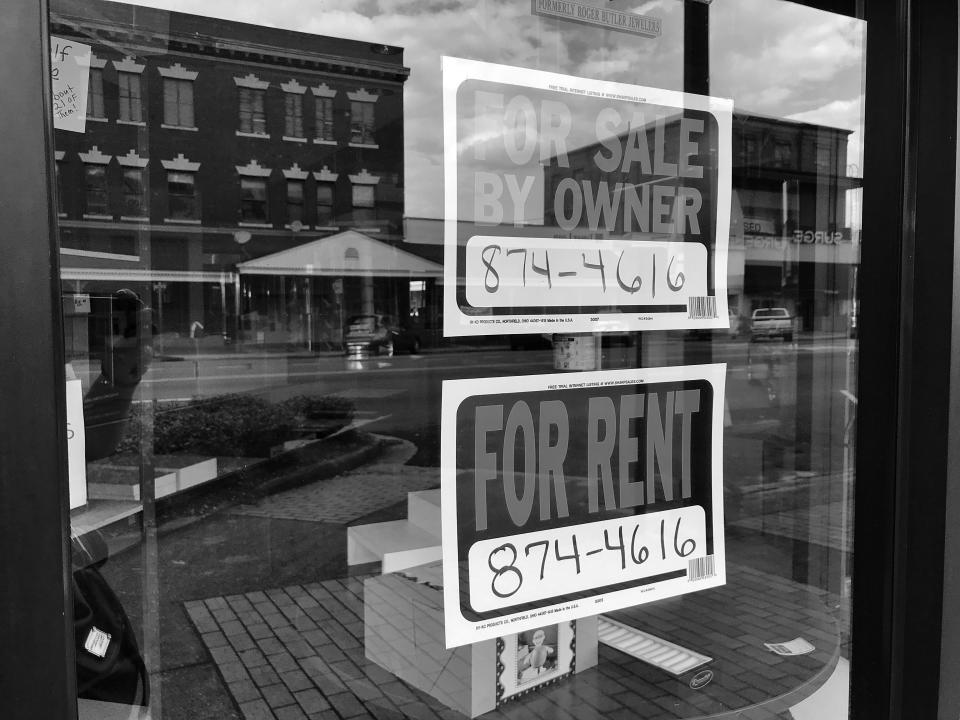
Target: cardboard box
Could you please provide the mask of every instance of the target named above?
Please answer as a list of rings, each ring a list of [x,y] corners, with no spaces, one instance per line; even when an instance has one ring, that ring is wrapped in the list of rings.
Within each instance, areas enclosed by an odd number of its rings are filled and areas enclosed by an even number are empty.
[[[442,590],[435,581],[439,575],[438,562],[406,571],[367,578],[364,584],[365,656],[410,685],[428,693],[447,706],[472,718],[495,709],[498,705],[596,665],[597,661],[597,617],[591,617],[559,625],[547,626],[537,640],[544,649],[529,654],[525,648],[532,647],[534,631],[451,649],[445,647]],[[541,667],[532,668],[528,656],[551,656]],[[544,643],[545,636],[551,639],[548,648]]]

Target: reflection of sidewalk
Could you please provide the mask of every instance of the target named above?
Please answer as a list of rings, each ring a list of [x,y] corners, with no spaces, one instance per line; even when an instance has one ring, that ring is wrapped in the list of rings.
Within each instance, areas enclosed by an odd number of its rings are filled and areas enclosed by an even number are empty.
[[[412,447],[394,443],[377,461],[336,477],[229,506],[190,525],[177,518],[175,532],[162,526],[153,570],[162,580],[158,616],[149,621],[144,645],[164,719],[196,720],[199,707],[211,718],[322,718],[326,720],[401,720],[405,717],[429,720],[464,719],[370,663],[364,657],[362,579],[346,577],[346,524],[359,517],[385,521],[403,515],[402,500],[408,490],[437,485],[439,469],[406,466]],[[729,562],[727,586],[617,613],[618,619],[714,658],[710,667],[717,677],[704,689],[695,691],[666,673],[603,645],[598,668],[522,698],[485,717],[494,720],[589,720],[638,717],[667,720],[744,709],[743,720],[774,717],[815,689],[829,673],[837,656],[837,630],[825,594],[798,583]],[[111,558],[104,570],[139,626],[144,555],[134,551]],[[785,641],[804,636],[817,648],[809,656],[781,657],[767,651],[762,643]],[[750,557],[751,549],[728,537],[727,556],[733,560]]]
[[[347,524],[352,521],[406,500],[407,493],[439,486],[439,469],[386,464],[365,466],[327,481],[273,495],[254,504],[241,506],[231,511],[236,514],[270,518]]]
[[[814,691],[829,675],[839,655],[836,625],[826,609],[824,596],[798,584],[741,566],[730,565],[728,586],[614,614],[622,621],[710,654],[715,680],[696,692],[674,677],[603,645],[598,667],[525,696],[483,716],[492,720],[605,720],[610,717],[691,718],[740,710],[739,718],[773,718]],[[364,657],[363,582],[355,577],[190,601],[185,608],[231,694],[246,718],[375,718],[379,720],[461,718],[427,694],[406,685]],[[811,654],[784,658],[767,650],[762,643],[787,641],[799,636],[816,646]]]

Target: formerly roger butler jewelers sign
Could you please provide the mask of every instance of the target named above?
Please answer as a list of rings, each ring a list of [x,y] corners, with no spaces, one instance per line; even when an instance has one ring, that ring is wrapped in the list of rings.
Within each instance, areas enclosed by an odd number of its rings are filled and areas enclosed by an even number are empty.
[[[661,19],[615,9],[586,4],[572,0],[531,0],[532,14],[566,20],[647,37],[659,37],[661,33]]]
[[[444,57],[445,215],[444,334],[449,335],[588,332],[616,330],[727,328],[727,265],[731,185],[731,151],[732,103],[728,100]]]
[[[444,607],[447,648],[467,644],[721,585],[725,582],[722,477],[722,441],[725,364],[605,371],[447,381],[443,383],[441,489]]]

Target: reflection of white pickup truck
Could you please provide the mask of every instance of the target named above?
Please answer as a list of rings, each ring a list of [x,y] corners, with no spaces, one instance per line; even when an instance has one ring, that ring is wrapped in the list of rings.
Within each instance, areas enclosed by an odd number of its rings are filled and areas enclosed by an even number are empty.
[[[786,342],[791,342],[793,338],[793,320],[788,310],[780,307],[755,309],[752,314],[750,332],[752,340],[764,338],[782,337]]]

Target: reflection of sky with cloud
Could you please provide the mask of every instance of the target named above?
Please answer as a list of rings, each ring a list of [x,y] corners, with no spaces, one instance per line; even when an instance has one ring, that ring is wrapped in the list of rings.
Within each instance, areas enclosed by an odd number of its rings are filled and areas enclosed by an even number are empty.
[[[443,189],[440,56],[447,55],[547,70],[594,79],[612,80],[677,90],[682,90],[682,3],[677,0],[614,0],[609,6],[662,18],[662,37],[651,39],[533,16],[526,0],[496,3],[473,0],[250,0],[140,0],[139,4],[301,31],[402,46],[411,75],[405,87],[405,157],[406,215],[413,217],[441,217]],[[848,154],[849,162],[861,166],[864,23],[785,2],[773,5],[767,0],[727,0],[710,5],[711,74],[712,94],[732,98],[737,109],[853,129]]]

